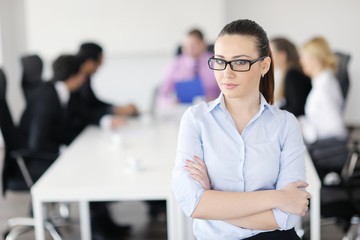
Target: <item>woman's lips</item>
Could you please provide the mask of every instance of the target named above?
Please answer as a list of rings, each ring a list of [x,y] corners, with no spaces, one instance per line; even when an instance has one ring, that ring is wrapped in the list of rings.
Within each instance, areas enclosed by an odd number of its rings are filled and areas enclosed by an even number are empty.
[[[237,84],[229,83],[225,83],[223,84],[222,84],[225,89],[231,89],[229,90],[233,89],[239,85]]]

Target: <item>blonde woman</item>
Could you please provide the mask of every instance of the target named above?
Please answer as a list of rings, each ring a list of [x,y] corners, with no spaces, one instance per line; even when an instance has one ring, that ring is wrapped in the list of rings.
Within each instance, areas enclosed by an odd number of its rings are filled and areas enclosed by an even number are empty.
[[[311,77],[312,85],[312,89],[308,96],[305,107],[305,116],[299,118],[302,126],[303,135],[306,142],[308,150],[321,179],[323,179],[324,184],[337,184],[340,180],[339,175],[346,160],[348,151],[346,145],[347,133],[343,117],[343,107],[344,101],[339,82],[336,78],[333,72],[336,66],[336,59],[332,52],[328,43],[323,37],[315,37],[306,43],[301,50],[301,62],[304,72]]]
[[[304,138],[307,143],[313,143],[319,140],[330,138],[342,139],[346,138],[347,132],[345,126],[342,112],[344,101],[339,83],[334,74],[334,70],[336,66],[336,59],[332,52],[328,43],[323,37],[315,37],[306,43],[301,50],[301,63],[306,74],[311,77],[312,83],[312,89],[308,96],[305,107],[305,117],[300,119],[303,129]]]

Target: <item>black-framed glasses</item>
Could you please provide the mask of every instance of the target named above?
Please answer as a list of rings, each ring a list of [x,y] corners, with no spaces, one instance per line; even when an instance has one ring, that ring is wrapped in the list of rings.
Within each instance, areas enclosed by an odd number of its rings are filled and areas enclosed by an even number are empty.
[[[241,72],[245,72],[249,71],[252,65],[257,62],[262,60],[268,56],[266,56],[260,57],[256,59],[252,60],[242,59],[238,59],[230,61],[226,61],[222,59],[218,58],[217,58],[213,57],[209,58],[208,63],[209,68],[213,70],[221,71],[226,69],[227,65],[229,64],[231,69],[234,71]]]

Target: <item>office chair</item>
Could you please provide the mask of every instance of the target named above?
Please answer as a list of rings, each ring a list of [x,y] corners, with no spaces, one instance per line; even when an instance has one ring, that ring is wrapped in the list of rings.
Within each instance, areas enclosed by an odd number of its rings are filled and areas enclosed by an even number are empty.
[[[348,151],[348,155],[341,171],[340,176],[341,181],[336,184],[328,185],[322,184],[321,191],[321,217],[323,218],[335,220],[327,223],[336,223],[342,230],[344,239],[353,239],[354,233],[351,228],[354,224],[358,225],[360,222],[359,216],[360,212],[360,163],[359,159],[360,155],[359,145],[357,141],[353,141],[352,146]],[[354,234],[358,235],[359,231]]]
[[[27,103],[36,95],[36,92],[39,88],[44,82],[42,78],[43,68],[43,63],[41,59],[38,55],[27,55],[22,57],[21,56],[22,75],[21,84],[24,96]]]
[[[33,153],[23,147],[26,145],[12,119],[6,100],[6,78],[2,69],[0,67],[0,129],[1,129],[5,145],[5,150],[3,167],[2,172],[2,192],[5,197],[6,191],[29,191],[34,182],[39,177],[38,173],[43,169],[39,169],[39,165],[34,163],[37,161],[45,162],[54,158],[54,154],[42,153]],[[34,227],[34,219],[30,217],[23,217],[21,218],[13,218],[8,220],[8,229],[4,235],[4,240],[9,240],[14,239],[23,233],[28,231]],[[54,225],[48,221],[44,223],[46,228],[54,240],[62,240]]]
[[[43,62],[39,55],[35,54],[31,54],[33,55],[28,55],[22,56],[20,60],[22,69],[22,75],[21,84],[26,103],[29,103],[37,94],[37,92],[44,83],[44,79],[42,78],[43,68]],[[59,208],[60,216],[67,221],[70,217],[69,203],[60,203]]]
[[[341,172],[348,157],[349,153],[348,144],[348,139],[327,138],[329,139],[323,139],[311,144],[307,145],[307,148],[319,176],[319,177],[323,184],[327,174],[331,172],[335,172],[340,177]]]
[[[351,235],[357,238],[360,234],[360,230],[359,226],[360,222],[360,160],[360,153],[359,142],[358,140],[354,140],[351,145],[350,152],[349,156],[345,164],[341,174],[343,183],[346,189],[352,205],[356,213],[351,220],[351,224],[357,224],[356,232]]]
[[[358,159],[359,154],[355,155],[352,149],[344,165],[341,176],[342,181],[335,185],[326,185],[322,184],[320,191],[321,199],[320,197],[321,217],[321,226],[329,225],[329,224],[333,225],[334,224],[341,228],[342,234],[342,238],[338,238],[345,240],[350,240],[354,239],[354,232],[352,227],[359,222],[358,216],[360,212],[356,207],[351,196],[355,192],[360,190],[360,187],[354,188],[349,187],[350,182],[349,181],[352,177],[354,173],[350,169],[354,167],[348,167],[354,165],[354,158]],[[308,228],[304,227],[306,228],[305,234],[302,239],[305,240],[310,240]],[[311,209],[311,203],[310,206]]]
[[[334,223],[339,226],[342,230],[343,235],[346,236],[350,229],[352,222],[353,217],[358,215],[359,212],[357,210],[354,206],[347,188],[343,182],[342,184],[329,186],[322,186],[320,191],[321,199],[320,203],[321,211],[321,217],[327,219],[331,219],[330,223]]]
[[[337,67],[335,71],[335,75],[337,78],[339,82],[344,99],[345,101],[347,98],[348,92],[350,85],[350,81],[348,71],[348,65],[350,61],[351,57],[349,54],[347,54],[340,52],[336,52],[334,53],[337,59]]]
[[[348,139],[341,140],[332,138],[328,139],[322,140],[308,147],[309,152],[314,162],[315,167],[318,171],[320,179],[323,180],[327,173],[334,171],[339,175],[349,154],[348,145]],[[349,54],[347,54],[340,52],[335,52],[334,54],[337,59],[337,67],[334,72],[336,77],[339,82],[340,88],[345,102],[347,98],[350,85],[350,80],[348,72],[348,65],[351,58]],[[345,105],[344,103],[343,107],[344,109]]]
[[[327,218],[331,217],[335,219],[337,224],[341,226],[345,237],[350,234],[350,228],[353,222],[359,222],[358,216],[360,212],[360,169],[357,162],[359,157],[359,153],[356,141],[351,143],[349,139],[340,140],[332,138],[319,141],[311,146],[307,146],[322,183],[321,192],[321,213],[322,217]],[[350,55],[339,52],[334,52],[337,59],[337,67],[335,71],[335,75],[339,83],[343,98],[345,103],[350,85],[350,81],[348,73],[348,64],[350,60]],[[330,183],[325,179],[332,174],[339,177],[337,182]],[[349,145],[353,145],[351,149],[348,148]]]

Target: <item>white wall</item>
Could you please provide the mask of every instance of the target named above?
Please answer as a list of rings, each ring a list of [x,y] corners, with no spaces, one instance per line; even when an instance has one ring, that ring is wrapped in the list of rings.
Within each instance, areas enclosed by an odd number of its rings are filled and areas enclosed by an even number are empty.
[[[245,1],[233,0],[227,0],[226,18],[226,22],[240,18],[247,18],[257,21],[267,32],[269,37],[283,35],[289,38],[296,43],[299,47],[315,35],[322,35],[327,38],[333,49],[350,53],[352,57],[349,68],[349,71],[352,85],[350,90],[345,113],[345,119],[348,124],[353,124],[360,125],[360,111],[357,105],[360,101],[360,97],[358,93],[360,90],[360,32],[358,24],[360,21],[360,15],[357,13],[360,8],[360,2],[356,0],[333,1],[323,0],[305,0],[299,1],[277,0],[266,1],[260,0]]]
[[[26,34],[24,16],[24,0],[11,1],[7,0],[0,0],[0,4],[1,40],[1,46],[2,66],[4,69],[7,79],[7,98],[9,106],[15,121],[19,120],[24,104],[24,100],[20,88],[20,81],[19,60],[18,56],[26,49]]]
[[[2,67],[3,63],[3,57],[2,54],[3,56],[2,49],[2,42],[1,27],[1,18],[0,21],[0,67]]]
[[[350,65],[350,75],[352,82],[346,109],[346,121],[350,124],[360,124],[360,113],[355,104],[360,100],[356,93],[360,90],[360,68],[356,67],[360,65],[360,33],[356,25],[360,20],[356,10],[360,9],[360,3],[356,0],[333,1],[321,0],[314,1],[310,0],[297,1],[277,0],[268,1],[256,0],[249,1],[237,0],[199,0],[195,1],[189,0],[178,1],[174,0],[136,0],[132,1],[118,0],[66,0],[58,1],[36,0],[18,1],[1,0],[0,19],[7,19],[7,24],[2,29],[2,60],[11,79],[11,104],[17,113],[22,110],[23,98],[13,89],[18,88],[19,78],[18,58],[21,54],[36,52],[44,58],[46,66],[59,54],[65,52],[75,52],[80,42],[87,40],[97,41],[104,46],[107,58],[104,66],[94,78],[95,91],[103,98],[116,103],[135,101],[144,110],[148,107],[152,89],[160,80],[164,67],[172,56],[175,47],[189,28],[195,26],[202,28],[209,41],[213,41],[224,24],[238,18],[249,18],[261,23],[270,37],[284,34],[300,46],[307,40],[315,35],[321,34],[327,38],[334,50],[341,50],[352,54]],[[51,76],[48,67],[45,76]]]
[[[172,0],[134,0],[130,1],[124,0],[67,0],[58,1],[38,0],[26,0],[26,22],[28,45],[28,52],[37,52],[46,62],[45,77],[51,76],[49,64],[55,57],[64,52],[75,52],[82,41],[92,40],[100,43],[105,49],[106,62],[94,78],[95,90],[100,97],[115,103],[135,102],[143,110],[147,110],[153,89],[160,80],[165,67],[169,60],[174,54],[176,47],[190,28],[197,27],[203,29],[206,39],[213,42],[224,22],[225,6],[223,1],[219,0],[212,1],[210,5],[208,0],[184,0],[180,1]]]
[[[162,53],[173,50],[175,44],[182,38],[185,31],[192,26],[200,26],[210,38],[215,37],[218,29],[223,24],[223,4],[221,0],[212,1],[210,5],[207,0],[184,0],[180,1],[174,0],[101,0],[65,0],[59,1],[37,0],[26,0],[28,40],[30,50],[44,51],[48,54],[57,54],[59,50],[71,50],[76,44],[85,39],[95,39],[104,44],[110,53],[134,54],[155,53]]]

